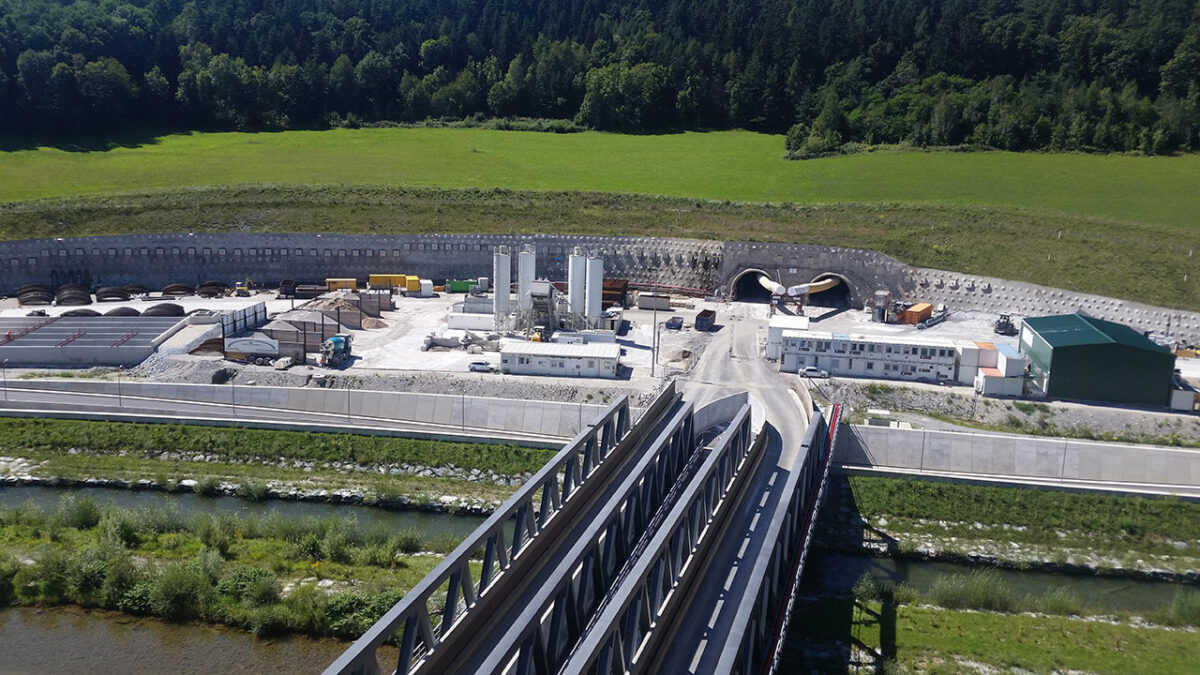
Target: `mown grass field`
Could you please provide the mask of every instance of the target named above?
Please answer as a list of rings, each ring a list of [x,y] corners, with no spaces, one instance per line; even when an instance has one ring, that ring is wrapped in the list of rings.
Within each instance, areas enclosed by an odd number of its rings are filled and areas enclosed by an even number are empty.
[[[1200,269],[1191,251],[1200,247],[1200,156],[1146,157],[1104,155],[922,152],[889,151],[800,162],[782,160],[782,138],[740,131],[632,136],[596,133],[566,134],[459,129],[418,128],[174,135],[104,151],[18,150],[0,153],[0,239],[175,231],[408,233],[525,232],[664,236],[825,244],[874,249],[915,265],[1000,277],[1190,309],[1200,309]]]
[[[1192,226],[1200,203],[1200,156],[1172,158],[1059,154],[887,152],[800,162],[784,161],[782,137],[739,131],[632,136],[601,133],[557,134],[469,129],[408,128],[252,133],[202,133],[164,136],[142,145],[99,152],[75,152],[45,148],[0,154],[0,201],[159,188],[256,183],[321,184],[368,184],[455,187],[505,187],[521,190],[584,190],[653,194],[737,201],[813,203],[926,203],[1022,207],[1176,226]]]

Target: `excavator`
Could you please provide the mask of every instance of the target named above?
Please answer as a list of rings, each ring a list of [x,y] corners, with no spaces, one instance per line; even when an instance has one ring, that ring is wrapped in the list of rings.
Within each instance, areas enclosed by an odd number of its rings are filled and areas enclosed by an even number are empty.
[[[249,278],[245,278],[244,280],[236,283],[234,295],[240,297],[248,297],[251,295],[250,291],[255,288],[253,280]]]

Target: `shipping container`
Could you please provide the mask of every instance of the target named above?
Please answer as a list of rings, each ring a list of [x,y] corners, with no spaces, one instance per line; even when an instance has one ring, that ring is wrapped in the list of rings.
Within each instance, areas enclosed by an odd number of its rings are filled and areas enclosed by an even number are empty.
[[[959,365],[971,368],[977,368],[979,365],[979,347],[972,343],[968,344],[961,344],[956,346],[958,357]],[[971,380],[973,383],[973,374]]]
[[[711,310],[704,310],[697,314],[695,321],[695,328],[699,331],[709,331],[715,326],[716,320],[716,311],[709,309]]]
[[[472,287],[477,285],[478,281],[471,279],[473,280],[447,280],[445,286],[447,292],[456,293],[468,293]]]
[[[981,367],[976,375],[975,384],[975,390],[979,393],[986,396],[995,396],[1018,397],[1022,396],[1024,392],[1024,379],[1019,377],[1004,377],[998,369],[991,367]]]
[[[1004,344],[998,344],[997,349],[998,356],[996,368],[1001,371],[1005,377],[1022,377],[1026,369],[1026,360],[1014,349],[1008,345]]]
[[[670,310],[670,296],[665,294],[659,294],[644,292],[638,294],[637,305],[639,309],[650,310]]]
[[[419,293],[421,289],[421,281],[419,277],[410,275],[406,277],[406,285],[405,290],[409,293]]]
[[[911,306],[901,314],[900,321],[906,324],[915,325],[929,318],[932,314],[933,309],[931,304],[927,303],[918,303]]]
[[[407,275],[401,274],[370,274],[368,278],[369,284],[372,289],[382,289],[405,290],[407,286]]]
[[[978,363],[978,367],[996,368],[998,364],[998,352],[995,345],[989,342],[976,342],[975,345],[979,348]]]
[[[350,290],[352,291],[357,289],[357,280],[354,278],[326,278],[326,285],[330,291],[345,290]]]
[[[973,385],[977,374],[979,370],[977,366],[967,366],[959,365],[958,372],[957,383],[965,385]]]

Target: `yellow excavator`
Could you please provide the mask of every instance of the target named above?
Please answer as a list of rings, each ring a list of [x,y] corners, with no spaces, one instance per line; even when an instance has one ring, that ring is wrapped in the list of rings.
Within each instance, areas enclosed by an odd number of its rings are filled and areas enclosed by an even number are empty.
[[[249,278],[245,278],[243,281],[236,283],[234,295],[240,297],[248,297],[251,295],[250,291],[255,288],[253,280]]]

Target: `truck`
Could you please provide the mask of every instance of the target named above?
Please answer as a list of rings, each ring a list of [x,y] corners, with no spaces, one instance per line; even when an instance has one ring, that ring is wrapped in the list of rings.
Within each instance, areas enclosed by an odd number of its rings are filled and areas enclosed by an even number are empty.
[[[349,361],[352,354],[352,335],[343,333],[339,333],[323,341],[318,356],[318,365],[324,367],[337,367]]]

